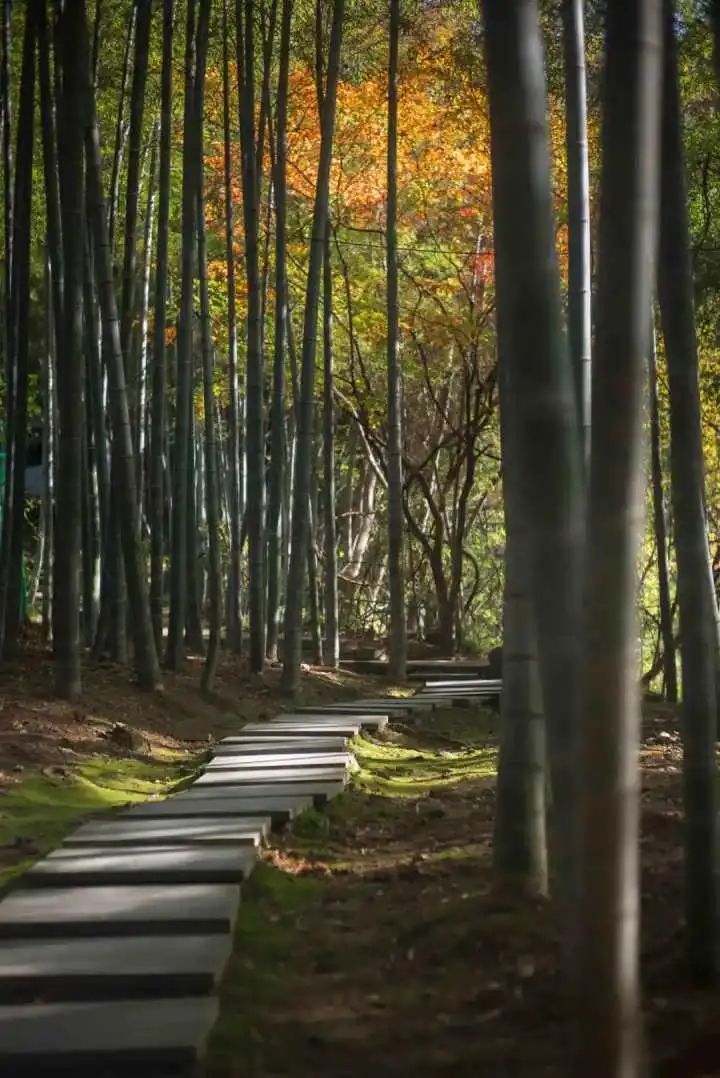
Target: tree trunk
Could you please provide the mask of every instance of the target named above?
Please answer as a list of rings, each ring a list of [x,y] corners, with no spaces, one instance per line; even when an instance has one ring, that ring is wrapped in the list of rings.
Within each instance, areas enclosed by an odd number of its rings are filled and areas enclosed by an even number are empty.
[[[4,283],[3,334],[3,356],[7,372],[9,372],[13,347],[11,308],[12,240],[14,212],[13,202],[12,111],[11,63],[12,55],[12,0],[2,0],[3,17],[2,32],[2,60],[0,68],[0,102],[2,109],[2,154],[3,176]],[[6,392],[11,383],[6,373]]]
[[[501,367],[501,416],[505,529],[505,576],[503,622],[503,652],[500,749],[497,786],[494,843],[494,868],[500,879],[512,882],[530,894],[545,894],[548,886],[545,798],[546,788],[545,727],[542,709],[534,625],[529,585],[530,549],[522,509],[522,496],[513,431],[513,400],[505,369]]]
[[[405,576],[403,535],[402,390],[399,333],[397,225],[398,54],[400,27],[400,0],[390,0],[390,49],[388,83],[387,191],[386,257],[387,261],[387,295],[388,461],[388,567],[390,590],[389,675],[394,681],[405,681],[407,656],[407,635],[405,597]]]
[[[287,158],[287,126],[292,0],[283,0],[277,97],[276,149],[274,176],[274,197],[276,222],[275,271],[276,301],[272,399],[268,518],[268,566],[267,633],[266,651],[269,658],[277,660],[282,569],[281,546],[281,510],[283,498],[287,452],[284,435],[285,385],[285,359],[287,324],[289,317],[287,282],[287,184],[286,180]]]
[[[157,146],[157,126],[152,134],[152,148],[150,154],[143,247],[142,278],[142,286],[138,324],[139,339],[137,343],[138,359],[138,401],[136,431],[137,490],[139,509],[139,518],[143,519],[143,505],[145,501],[147,469],[146,465],[148,437],[147,406],[149,371],[148,351],[149,341],[149,321],[152,251],[156,196]]]
[[[172,506],[170,577],[170,609],[166,661],[169,669],[178,669],[182,664],[184,652],[184,639],[188,600],[187,589],[188,475],[191,458],[190,447],[190,420],[192,389],[192,362],[193,286],[197,201],[196,169],[199,163],[199,149],[196,142],[194,114],[196,0],[188,0],[186,27],[184,127],[182,196],[182,252],[180,308],[178,326],[174,453],[172,476],[173,495]]]
[[[139,684],[145,689],[154,689],[160,686],[160,674],[149,609],[146,568],[140,533],[135,464],[119,322],[112,269],[106,210],[102,189],[101,156],[93,89],[88,77],[87,27],[83,24],[82,59],[86,80],[85,139],[89,204],[91,209],[98,297],[102,314],[103,349],[109,384],[109,401],[113,438],[111,481],[113,503],[116,507],[122,548],[124,571],[131,613],[135,666]]]
[[[225,231],[227,283],[228,369],[229,406],[228,411],[228,475],[230,550],[227,595],[227,634],[229,649],[238,654],[241,650],[240,586],[241,570],[240,533],[241,529],[239,475],[238,355],[236,301],[236,286],[234,240],[234,216],[232,182],[233,168],[231,149],[231,115],[229,41],[227,0],[223,0],[223,107]]]
[[[12,470],[5,478],[10,492],[6,502],[9,519],[3,530],[3,543],[8,542],[7,556],[3,556],[5,572],[3,582],[3,656],[11,656],[16,650],[23,606],[23,544],[25,524],[25,475],[27,455],[28,382],[31,231],[33,181],[35,64],[35,39],[39,2],[35,0],[26,7],[22,63],[19,94],[14,200],[12,282],[10,300],[14,347],[9,357],[12,369],[12,423],[7,433],[8,462]]]
[[[340,656],[338,608],[335,460],[335,428],[333,370],[333,309],[332,270],[330,240],[330,225],[328,220],[325,236],[323,272],[323,338],[324,372],[323,395],[323,507],[324,529],[324,594],[325,616],[325,661],[332,669],[339,666]]]
[[[115,129],[115,136],[108,201],[109,225],[109,235],[112,255],[114,251],[115,229],[119,197],[121,167],[125,141],[127,137],[127,129],[124,117],[127,89],[130,73],[130,65],[138,7],[136,0],[132,0],[125,39],[120,89]]]
[[[253,672],[262,672],[265,655],[265,616],[264,492],[265,483],[264,425],[263,418],[264,375],[261,339],[261,320],[262,290],[259,267],[259,185],[256,150],[254,43],[254,0],[236,0],[237,58],[242,168],[243,210],[245,238],[245,261],[247,288],[246,434],[247,472],[247,520],[249,583],[248,594],[250,647],[249,658]]]
[[[219,519],[218,452],[216,435],[213,372],[213,348],[211,336],[210,310],[208,286],[206,228],[204,214],[204,185],[202,168],[198,174],[198,262],[200,282],[201,326],[201,349],[202,353],[205,447],[205,480],[208,552],[209,639],[202,679],[202,691],[209,694],[213,690],[217,666],[220,642],[222,613]],[[198,73],[196,89],[196,119],[199,129],[200,161],[203,162],[204,148],[203,130],[205,70],[207,49],[210,0],[201,0],[198,29]]]
[[[131,420],[131,429],[136,449],[139,445],[139,377],[137,352],[133,345],[133,328],[136,312],[137,252],[137,238],[140,177],[140,161],[151,22],[151,0],[135,0],[137,14],[136,21],[132,84],[131,88],[127,178],[125,201],[124,242],[120,333]]]
[[[587,97],[583,0],[563,0],[562,12],[565,73],[567,186],[568,198],[568,330],[570,352],[575,375],[578,411],[586,457],[590,451],[591,376],[591,247],[589,174],[587,128]]]
[[[562,327],[559,278],[555,251],[542,46],[536,0],[522,0],[509,6],[502,0],[484,0],[490,104],[499,361],[506,364],[516,417],[521,500],[531,551],[530,582],[536,623],[544,712],[547,717],[553,796],[552,856],[559,896],[569,905],[574,901],[576,874],[576,771],[579,704],[579,631],[581,606],[582,462],[572,369]]]
[[[326,85],[321,124],[321,143],[313,215],[305,302],[295,477],[293,492],[292,546],[288,579],[284,629],[283,684],[286,691],[294,692],[299,688],[301,653],[304,568],[306,563],[309,523],[308,517],[312,460],[315,370],[317,343],[317,327],[324,242],[329,212],[329,183],[335,120],[337,86],[345,0],[334,0]]]
[[[163,21],[159,169],[158,187],[159,191],[157,249],[155,276],[154,322],[152,364],[149,506],[150,544],[150,607],[157,653],[161,654],[163,631],[164,557],[166,548],[165,535],[165,494],[164,471],[165,430],[167,410],[165,400],[167,389],[165,336],[167,316],[169,219],[170,203],[170,173],[172,146],[172,99],[174,0],[163,0]]]
[[[81,689],[79,622],[80,593],[79,582],[81,538],[81,489],[80,485],[83,381],[83,217],[85,208],[83,163],[84,91],[85,74],[77,60],[77,43],[85,29],[85,0],[66,0],[60,24],[60,37],[63,99],[59,157],[64,269],[64,310],[63,347],[57,358],[57,381],[59,422],[53,623],[56,665],[55,687],[60,696],[73,700],[80,696]]]
[[[669,377],[672,493],[677,559],[682,685],[682,731],[684,751],[685,841],[685,891],[688,958],[693,975],[702,982],[715,980],[718,949],[717,805],[716,729],[716,634],[704,502],[704,469],[691,258],[684,165],[673,4],[665,3],[665,56],[663,98],[660,249],[658,264],[658,290]]]
[[[678,698],[676,652],[673,628],[673,615],[670,594],[667,540],[667,530],[664,499],[660,427],[660,405],[657,378],[657,363],[654,330],[653,325],[649,355],[650,436],[651,446],[651,468],[653,503],[653,518],[658,570],[660,628],[663,652],[664,694],[669,702],[676,703]]]
[[[652,277],[657,235],[660,83],[662,39],[660,9],[655,0],[610,0],[607,10],[598,284],[598,324],[593,387],[592,446],[585,569],[585,617],[582,679],[583,753],[581,814],[580,995],[580,1040],[577,1073],[596,1078],[618,1075],[636,1078],[645,1073],[639,971],[639,781],[640,699],[637,664],[637,560],[644,519],[645,485],[643,431]]]

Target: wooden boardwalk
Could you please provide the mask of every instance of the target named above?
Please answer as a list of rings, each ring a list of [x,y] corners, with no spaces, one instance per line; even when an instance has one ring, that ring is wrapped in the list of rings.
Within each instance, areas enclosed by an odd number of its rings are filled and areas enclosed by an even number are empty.
[[[2,1076],[84,1075],[142,1075],[154,1078],[195,1074],[217,1014],[216,990],[232,948],[232,935],[243,885],[270,830],[283,825],[312,804],[320,805],[344,790],[354,761],[348,743],[361,729],[381,731],[391,720],[499,694],[499,682],[484,684],[471,678],[457,685],[427,683],[421,691],[408,698],[382,698],[282,714],[272,721],[247,725],[215,746],[209,763],[193,785],[165,801],[145,803],[88,821],[67,836],[61,846],[33,866],[0,903],[0,1072]]]

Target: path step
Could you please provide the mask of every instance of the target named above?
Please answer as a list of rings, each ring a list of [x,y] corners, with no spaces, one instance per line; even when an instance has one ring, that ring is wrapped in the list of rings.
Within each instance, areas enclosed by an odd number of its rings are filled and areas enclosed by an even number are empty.
[[[246,755],[237,746],[234,753],[220,753],[212,758],[206,765],[208,769],[221,769],[230,767],[248,770],[260,768],[280,768],[285,769],[300,767],[349,767],[355,757],[348,753],[309,753],[283,754],[266,753],[262,755]]]
[[[199,935],[100,937],[85,939],[4,941],[0,955],[0,1003],[56,1002],[64,1000],[91,1001],[104,999],[163,998],[203,995],[211,992],[219,981],[232,948],[232,937],[228,934]]]
[[[66,1003],[0,1007],[0,1072],[4,1078],[44,1078],[49,1075],[88,1076],[95,1078],[126,1078],[130,1075],[146,1078],[175,1078],[193,1073],[218,1014],[218,1002],[216,998],[191,997],[179,999],[126,1001],[106,1003]]]
[[[125,848],[121,849],[106,846],[74,847],[61,847],[33,866],[22,877],[23,885],[28,888],[53,887],[64,885],[88,886],[118,884],[226,883],[241,882],[252,870],[255,860],[255,851],[250,847],[238,844],[231,846],[196,845],[186,845]]]
[[[243,729],[244,735],[266,735],[272,737],[284,738],[289,735],[315,737],[340,736],[351,739],[360,733],[360,723],[356,721],[353,716],[346,717],[321,716],[317,719],[306,719],[288,722],[276,721],[271,724],[265,723],[248,724]]]
[[[186,804],[193,803],[209,796],[216,797],[238,796],[254,799],[256,806],[255,813],[269,814],[267,803],[269,799],[301,796],[310,798],[317,804],[322,804],[327,798],[335,796],[343,790],[345,783],[345,775],[341,781],[329,782],[316,779],[312,781],[298,781],[294,783],[279,782],[275,780],[259,783],[251,783],[244,779],[227,783],[217,781],[200,785],[198,781],[191,787],[174,797],[174,801]]]
[[[181,819],[201,818],[206,816],[225,817],[253,818],[261,814],[270,818],[274,828],[282,827],[313,804],[312,797],[308,795],[298,795],[296,790],[292,795],[267,795],[259,797],[250,797],[225,791],[212,791],[206,789],[204,798],[182,799],[179,795],[163,801],[142,803],[116,813],[118,818]]]
[[[275,784],[279,787],[313,783],[324,784],[340,783],[344,784],[347,778],[347,771],[345,767],[319,767],[248,769],[221,768],[207,771],[197,779],[192,788],[199,790],[206,786],[221,785],[235,785],[267,782]],[[179,796],[185,796],[191,792],[189,790]]]
[[[168,885],[148,885],[50,888],[42,890],[15,890],[0,903],[0,939],[60,938],[105,936],[166,935],[232,933],[242,892],[237,884]]]
[[[298,737],[291,734],[284,737],[245,738],[239,737],[225,739],[213,746],[213,755],[236,753],[240,750],[243,754],[257,755],[269,752],[278,753],[311,752],[343,752],[347,749],[348,739],[343,737],[327,738],[319,737]]]
[[[350,703],[333,706],[310,708],[299,708],[297,712],[293,717],[293,721],[319,723],[338,720],[345,716],[351,717],[362,727],[381,729],[387,725],[390,712],[395,712],[404,708],[391,704],[387,706],[385,702],[379,703],[362,701],[356,704]],[[288,720],[284,716],[273,723],[273,726],[285,724]]]
[[[441,689],[480,688],[489,691],[498,691],[502,686],[502,679],[476,679],[454,678],[455,679],[444,680],[426,679],[424,688],[421,692],[431,689]]]
[[[209,817],[199,820],[164,821],[115,819],[84,824],[65,838],[63,845],[68,846],[93,845],[170,845],[193,843],[237,843],[258,846],[264,842],[270,829],[270,818],[260,817],[234,821],[226,818]]]

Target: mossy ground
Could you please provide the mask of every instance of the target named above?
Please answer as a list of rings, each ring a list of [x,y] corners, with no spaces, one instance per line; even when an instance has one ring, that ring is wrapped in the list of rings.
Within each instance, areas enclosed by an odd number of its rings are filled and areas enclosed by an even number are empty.
[[[84,762],[75,769],[30,776],[0,794],[0,888],[26,869],[32,862],[59,843],[66,832],[87,815],[165,794],[193,773],[197,764],[184,759],[149,761],[97,757]]]

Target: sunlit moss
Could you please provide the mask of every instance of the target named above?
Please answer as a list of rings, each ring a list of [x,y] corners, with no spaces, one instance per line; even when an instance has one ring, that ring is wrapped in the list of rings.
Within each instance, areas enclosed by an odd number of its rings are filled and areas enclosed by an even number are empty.
[[[164,761],[154,762],[98,757],[89,760],[67,774],[39,775],[29,777],[0,795],[0,847],[16,847],[21,856],[14,863],[0,868],[0,887],[25,870],[31,863],[58,844],[69,829],[87,814],[166,794],[191,773],[192,766],[185,757],[181,764]]]

